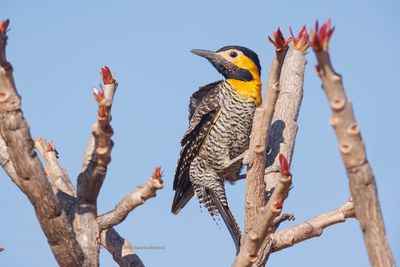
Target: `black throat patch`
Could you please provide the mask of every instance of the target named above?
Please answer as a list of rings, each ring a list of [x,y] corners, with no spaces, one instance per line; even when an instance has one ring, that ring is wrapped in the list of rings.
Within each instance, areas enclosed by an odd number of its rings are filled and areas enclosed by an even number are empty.
[[[230,62],[226,61],[225,62],[221,64],[220,62],[216,63],[217,62],[211,62],[218,71],[227,79],[234,79],[244,81],[252,81],[253,79],[253,75],[247,70],[239,67]]]

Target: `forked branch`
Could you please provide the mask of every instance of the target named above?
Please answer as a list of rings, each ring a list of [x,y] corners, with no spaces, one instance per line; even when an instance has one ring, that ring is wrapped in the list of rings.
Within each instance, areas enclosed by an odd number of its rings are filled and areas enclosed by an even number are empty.
[[[302,101],[303,95],[304,77],[306,61],[305,54],[309,45],[309,37],[304,26],[296,37],[292,34],[290,46],[292,50],[289,50],[284,62],[280,81],[281,85],[281,91],[276,105],[270,132],[268,147],[269,152],[266,157],[266,167],[264,179],[266,186],[266,194],[268,200],[274,189],[276,184],[280,177],[280,164],[278,154],[284,154],[290,168],[292,159],[298,127],[297,122]],[[254,266],[264,266],[271,252],[271,243],[267,237],[259,251],[259,256]]]
[[[281,164],[281,176],[269,201],[265,207],[261,208],[253,227],[248,233],[243,236],[239,254],[237,256],[232,266],[237,267],[251,266],[257,259],[259,249],[268,235],[271,234],[274,228],[274,219],[281,213],[284,200],[285,200],[288,194],[291,183],[292,177],[289,171],[288,163],[285,157],[281,153],[279,157]]]
[[[2,152],[7,154],[8,160],[3,161],[3,166],[12,179],[19,187],[28,198],[34,207],[36,215],[48,241],[50,247],[58,263],[63,266],[78,266],[83,256],[78,244],[74,237],[74,233],[66,215],[54,193],[50,184],[47,179],[41,163],[34,150],[34,146],[30,133],[28,124],[24,118],[21,108],[21,100],[17,92],[13,78],[11,65],[6,59],[5,48],[6,50],[8,20],[0,22],[0,126],[1,138],[6,145],[6,149]]]

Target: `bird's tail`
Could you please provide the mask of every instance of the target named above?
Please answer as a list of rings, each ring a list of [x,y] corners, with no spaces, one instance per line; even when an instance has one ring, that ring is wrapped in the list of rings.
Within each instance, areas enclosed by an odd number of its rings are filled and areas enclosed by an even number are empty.
[[[226,225],[231,235],[235,245],[236,249],[236,254],[238,254],[240,249],[241,230],[234,217],[230,209],[227,204],[225,205],[221,203],[221,202],[212,190],[208,190],[206,189],[208,194],[207,194],[211,199],[213,203],[218,210],[218,211]]]
[[[178,214],[181,209],[186,205],[188,201],[192,198],[194,194],[193,189],[189,181],[188,181],[181,186],[176,188],[175,190],[176,190],[173,201],[171,209],[172,214]]]

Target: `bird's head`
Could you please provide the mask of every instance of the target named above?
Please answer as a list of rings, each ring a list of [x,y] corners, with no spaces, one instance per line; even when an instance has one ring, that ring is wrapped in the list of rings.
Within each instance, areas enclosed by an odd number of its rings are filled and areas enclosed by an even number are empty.
[[[191,52],[207,59],[226,79],[229,84],[238,92],[239,96],[246,98],[252,98],[258,107],[261,102],[261,83],[260,79],[261,67],[257,54],[250,49],[240,46],[226,46],[216,51],[196,49],[191,50]]]

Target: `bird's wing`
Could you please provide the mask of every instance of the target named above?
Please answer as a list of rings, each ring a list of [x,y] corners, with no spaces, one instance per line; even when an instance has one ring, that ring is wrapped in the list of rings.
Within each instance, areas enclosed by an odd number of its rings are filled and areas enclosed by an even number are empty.
[[[220,89],[221,82],[217,82],[201,88],[193,94],[190,104],[190,109],[195,108],[191,115],[189,125],[181,142],[181,150],[177,166],[173,185],[173,189],[176,190],[172,205],[172,211],[175,215],[181,210],[194,194],[192,186],[189,177],[189,172],[190,164],[197,155],[201,146],[209,132],[219,113],[220,107],[218,102],[217,95]]]
[[[209,94],[212,89],[214,89],[219,86],[219,85],[222,81],[221,80],[201,87],[194,93],[192,95],[190,99],[189,106],[189,121],[190,121],[196,109],[203,99],[203,98]]]

